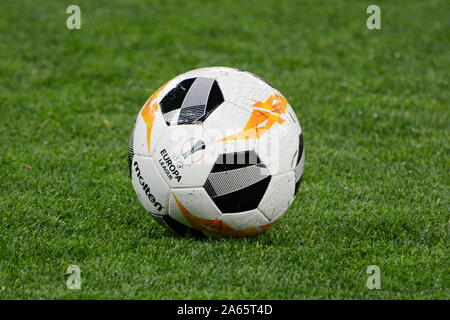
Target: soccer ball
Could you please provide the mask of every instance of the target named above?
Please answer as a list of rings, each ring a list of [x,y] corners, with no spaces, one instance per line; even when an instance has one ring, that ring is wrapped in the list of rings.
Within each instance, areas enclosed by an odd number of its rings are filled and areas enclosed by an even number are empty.
[[[132,184],[142,205],[160,224],[180,235],[192,234],[198,236],[229,237],[234,238],[257,235],[267,229],[285,213],[297,193],[303,175],[304,155],[302,133],[297,117],[286,99],[272,86],[260,78],[248,72],[224,67],[211,67],[189,71],[174,78],[163,85],[151,95],[138,114],[129,142],[129,161]]]

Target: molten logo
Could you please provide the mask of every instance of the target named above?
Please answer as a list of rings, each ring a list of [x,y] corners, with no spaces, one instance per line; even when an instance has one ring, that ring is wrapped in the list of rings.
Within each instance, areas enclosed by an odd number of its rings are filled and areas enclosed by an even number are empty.
[[[288,103],[286,99],[281,94],[272,94],[265,102],[259,101],[252,105],[253,109],[249,120],[243,130],[239,133],[220,139],[219,142],[231,140],[252,139],[258,139],[276,123],[282,124],[285,120],[280,117],[286,111]]]
[[[148,198],[151,203],[153,203],[156,208],[160,211],[162,210],[162,205],[158,202],[156,200],[154,196],[150,191],[150,188],[147,183],[146,184],[143,177],[142,177],[140,169],[136,160],[133,165],[134,165],[135,171],[139,182]]]

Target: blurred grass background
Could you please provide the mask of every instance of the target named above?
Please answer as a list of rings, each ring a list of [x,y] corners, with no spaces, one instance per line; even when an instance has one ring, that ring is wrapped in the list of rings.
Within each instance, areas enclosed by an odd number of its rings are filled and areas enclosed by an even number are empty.
[[[366,29],[367,6],[375,3],[364,1],[226,1],[22,1],[2,0],[0,10],[0,299],[99,299],[196,299],[200,298],[265,299],[354,299],[450,299],[448,240],[449,216],[449,6],[448,1],[376,1],[381,8],[382,30]],[[175,237],[158,226],[139,204],[129,181],[126,159],[128,136],[138,111],[152,91],[171,78],[190,69],[216,65],[234,67],[257,73],[281,91],[295,109],[303,129],[306,148],[305,177],[296,201],[282,220],[259,238],[236,241],[199,241]],[[79,264],[83,281],[80,291],[67,290],[65,274],[68,264]],[[72,3],[81,6],[82,30],[66,29],[66,8]],[[378,264],[382,273],[382,290],[366,289],[366,267]]]

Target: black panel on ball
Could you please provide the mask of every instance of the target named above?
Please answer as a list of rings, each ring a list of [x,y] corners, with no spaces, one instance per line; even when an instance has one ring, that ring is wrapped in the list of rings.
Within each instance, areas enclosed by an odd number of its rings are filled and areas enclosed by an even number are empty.
[[[261,161],[253,149],[249,151],[238,152],[223,154],[219,155],[211,171],[212,172],[220,172],[232,170],[250,166],[251,165],[260,164]]]
[[[297,164],[299,163],[303,154],[303,148],[304,150],[303,141],[303,137],[302,132],[299,137],[299,147]]]
[[[210,173],[204,186],[205,190],[219,209],[224,214],[231,213],[235,213],[252,210],[257,208],[266,191],[271,179],[270,173],[266,166],[262,163],[254,150],[248,151],[229,153],[219,155]]]
[[[196,78],[191,78],[182,81],[174,88],[167,93],[163,98],[160,103],[161,110],[163,114],[173,111],[180,108],[187,93],[192,84]]]
[[[296,195],[297,194],[302,182],[303,176],[303,174],[295,184],[295,190],[294,195]]]
[[[296,166],[294,172],[295,170],[295,190],[294,195],[296,195],[300,187],[302,181],[303,175],[302,173],[300,176],[300,162],[303,156],[304,156],[303,152],[304,150],[303,137],[302,132],[299,136],[299,143],[298,156]]]
[[[217,82],[218,81],[214,81],[210,91],[206,108],[204,118],[201,120],[203,121],[222,103],[224,102],[224,98],[221,90]]]
[[[201,124],[220,104],[224,102],[224,97],[217,82],[214,78],[200,77],[187,79],[182,81],[174,88],[167,93],[162,99],[160,103],[161,111],[168,125],[182,125]]]
[[[137,122],[135,122],[132,129],[130,136],[128,147],[128,162],[130,177],[131,177],[132,173],[131,175],[132,170],[131,167],[132,163],[132,159],[134,155],[134,136],[136,125]]]
[[[250,186],[231,193],[216,197],[211,198],[213,201],[221,211],[223,214],[232,213],[237,213],[252,210],[257,208],[266,191],[271,179],[271,176],[267,176],[267,177],[260,181]]]

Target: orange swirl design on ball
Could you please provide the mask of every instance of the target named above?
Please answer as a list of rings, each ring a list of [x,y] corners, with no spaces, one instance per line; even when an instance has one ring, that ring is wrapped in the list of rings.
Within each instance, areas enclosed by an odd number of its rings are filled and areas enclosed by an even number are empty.
[[[150,148],[151,136],[153,125],[156,115],[157,111],[159,110],[159,106],[157,102],[158,101],[155,101],[161,91],[166,85],[168,83],[166,83],[163,85],[152,94],[146,103],[141,113],[142,116],[147,127],[147,135],[146,133],[148,152],[150,152]]]
[[[212,235],[233,238],[250,237],[255,236],[259,234],[273,225],[273,222],[262,226],[256,227],[252,227],[240,230],[237,230],[231,227],[225,222],[221,220],[217,219],[216,220],[203,218],[194,215],[189,212],[175,195],[176,194],[172,194],[174,199],[176,202],[178,207],[183,215],[189,223],[191,227],[195,229]]]
[[[280,94],[273,94],[265,101],[258,101],[252,105],[253,110],[247,123],[242,131],[233,135],[217,140],[220,142],[232,140],[253,139],[258,139],[272,127],[276,123],[283,124],[285,120],[279,116],[286,112],[288,101]]]

